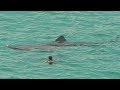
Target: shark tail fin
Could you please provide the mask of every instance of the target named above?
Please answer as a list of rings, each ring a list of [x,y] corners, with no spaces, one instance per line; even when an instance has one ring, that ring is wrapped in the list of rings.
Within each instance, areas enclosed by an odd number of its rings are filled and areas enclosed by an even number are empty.
[[[117,35],[117,38],[116,36],[115,41],[118,41],[120,37],[120,36]]]
[[[115,39],[114,39],[109,42],[117,42],[119,40],[120,36],[118,34]]]
[[[66,41],[66,40],[63,35],[59,36],[55,41],[55,42],[62,43]]]

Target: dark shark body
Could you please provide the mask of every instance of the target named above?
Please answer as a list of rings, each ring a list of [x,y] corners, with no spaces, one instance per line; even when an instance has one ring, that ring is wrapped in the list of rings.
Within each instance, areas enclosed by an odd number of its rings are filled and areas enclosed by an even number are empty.
[[[71,42],[65,41],[67,40],[63,37],[65,36],[61,36],[59,37],[54,41],[56,42],[49,43],[45,45],[54,46],[92,46],[105,45],[105,44],[114,42],[118,41],[119,36],[118,38],[118,36],[113,40],[101,42]]]
[[[16,50],[25,50],[40,49],[51,49],[52,48],[53,50],[54,47],[67,46],[92,46],[105,45],[106,43],[110,43],[115,42],[117,41],[119,37],[115,37],[117,38],[114,40],[112,40],[104,42],[67,42],[65,38],[63,37],[65,36],[61,36],[59,37],[54,41],[50,43],[43,44],[31,45],[11,45],[6,47]]]

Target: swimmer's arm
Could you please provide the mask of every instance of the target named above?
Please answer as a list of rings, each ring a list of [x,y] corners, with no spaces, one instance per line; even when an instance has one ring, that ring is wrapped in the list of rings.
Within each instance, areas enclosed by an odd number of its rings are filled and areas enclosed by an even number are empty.
[[[52,62],[55,63],[54,59]]]
[[[46,62],[45,60],[45,63],[49,63],[48,59]],[[52,62],[55,63],[54,59]]]
[[[48,61],[45,61],[46,64]]]

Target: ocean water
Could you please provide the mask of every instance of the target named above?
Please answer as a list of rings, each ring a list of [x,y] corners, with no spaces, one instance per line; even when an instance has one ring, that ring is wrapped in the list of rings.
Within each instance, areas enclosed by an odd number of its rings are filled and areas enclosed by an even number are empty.
[[[120,78],[120,40],[115,41],[117,42],[107,43],[104,47],[103,45],[95,46],[78,46],[68,47],[70,46],[63,47],[47,48],[43,50],[38,49],[29,51],[15,50],[6,47],[7,45],[11,45],[40,44],[54,41],[57,38],[63,34],[67,41],[72,42],[77,42],[81,41],[90,42],[99,42],[113,40],[120,35],[120,11],[0,11],[0,79],[115,79]],[[44,61],[48,60],[48,56],[52,56],[55,61],[54,65],[50,65]]]

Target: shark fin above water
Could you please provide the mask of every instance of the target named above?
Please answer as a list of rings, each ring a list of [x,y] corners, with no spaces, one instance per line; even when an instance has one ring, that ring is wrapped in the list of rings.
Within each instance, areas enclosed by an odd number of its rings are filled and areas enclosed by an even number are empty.
[[[60,43],[64,43],[66,40],[63,35],[59,36],[55,41],[55,42]]]

